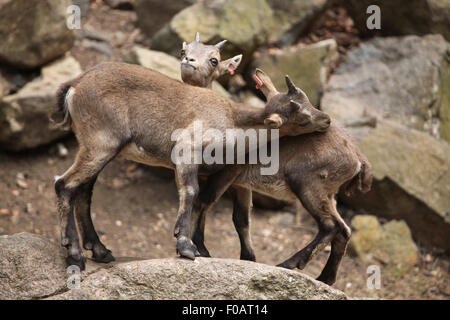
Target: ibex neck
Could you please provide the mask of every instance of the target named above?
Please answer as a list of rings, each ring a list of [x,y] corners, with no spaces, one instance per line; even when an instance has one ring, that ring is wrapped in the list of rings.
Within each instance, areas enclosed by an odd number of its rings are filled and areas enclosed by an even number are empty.
[[[246,129],[247,128],[265,128],[264,123],[265,116],[264,109],[255,108],[246,106],[241,104],[242,105],[233,105],[235,112],[235,125],[240,128]]]

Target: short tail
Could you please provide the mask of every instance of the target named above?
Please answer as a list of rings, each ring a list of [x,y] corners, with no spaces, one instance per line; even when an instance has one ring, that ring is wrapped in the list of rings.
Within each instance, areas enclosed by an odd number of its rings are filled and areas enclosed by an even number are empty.
[[[352,194],[358,190],[364,193],[368,192],[371,188],[373,177],[372,171],[372,167],[368,160],[362,153],[358,152],[358,157],[361,164],[360,170],[349,182],[345,188],[345,194],[348,196]]]
[[[57,126],[64,129],[69,129],[72,121],[71,118],[66,101],[66,97],[68,92],[71,87],[71,83],[68,82],[61,85],[58,90],[56,95],[57,101],[56,107],[53,113],[51,114],[50,119]]]

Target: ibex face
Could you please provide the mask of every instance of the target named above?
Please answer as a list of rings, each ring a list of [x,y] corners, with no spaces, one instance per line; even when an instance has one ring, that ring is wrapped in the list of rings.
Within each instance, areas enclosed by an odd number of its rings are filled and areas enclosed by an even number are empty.
[[[228,72],[233,73],[240,63],[243,55],[239,55],[221,62],[220,49],[226,42],[226,40],[224,40],[215,45],[206,45],[200,42],[199,36],[198,32],[194,41],[189,44],[183,43],[181,54],[181,75],[184,82],[194,86],[205,87],[210,87],[213,80]]]
[[[264,122],[266,126],[280,129],[280,134],[287,135],[296,135],[309,133],[318,131],[321,132],[326,131],[330,125],[331,121],[330,117],[326,114],[313,107],[305,93],[300,89],[295,86],[288,76],[286,76],[286,82],[288,89],[288,93],[279,93],[268,76],[262,70],[257,69],[255,75],[255,79],[267,100],[266,109],[267,116]]]

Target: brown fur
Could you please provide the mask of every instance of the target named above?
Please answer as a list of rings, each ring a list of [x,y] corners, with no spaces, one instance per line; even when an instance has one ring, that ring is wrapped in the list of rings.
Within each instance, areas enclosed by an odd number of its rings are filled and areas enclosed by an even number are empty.
[[[58,208],[61,220],[62,245],[68,248],[68,263],[78,265],[84,269],[84,260],[79,245],[78,236],[75,225],[75,216],[87,233],[82,235],[84,248],[93,250],[93,257],[98,261],[107,262],[113,259],[109,250],[100,242],[90,219],[89,205],[82,205],[83,201],[89,203],[95,179],[106,164],[119,154],[131,160],[154,166],[163,166],[175,169],[177,186],[180,198],[179,213],[174,233],[177,238],[177,249],[180,254],[192,259],[198,254],[197,249],[190,239],[190,216],[193,203],[198,193],[198,174],[209,174],[225,167],[220,164],[209,165],[183,164],[175,165],[170,158],[173,147],[186,144],[192,149],[190,137],[181,138],[176,141],[171,140],[172,133],[177,129],[188,129],[192,135],[192,125],[195,120],[202,121],[203,129],[214,128],[224,133],[226,129],[239,128],[264,128],[266,124],[280,128],[280,136],[301,134],[326,129],[329,125],[329,117],[317,110],[309,109],[309,106],[299,107],[301,96],[293,94],[281,94],[272,90],[271,98],[264,109],[243,113],[233,108],[226,99],[208,89],[190,86],[143,67],[121,63],[102,63],[60,88],[56,113],[64,114],[63,125],[70,123],[79,143],[79,150],[74,164],[55,184]],[[270,87],[272,81],[260,70],[255,71]],[[282,120],[275,123],[271,120],[275,115]]]
[[[336,125],[332,125],[326,132],[284,138],[280,139],[280,169],[275,176],[260,176],[261,165],[238,165],[230,167],[210,177],[199,198],[204,203],[197,203],[195,212],[193,240],[203,256],[210,256],[204,244],[204,232],[206,212],[229,187],[234,200],[233,213],[233,221],[241,243],[241,259],[255,260],[250,235],[250,215],[252,204],[252,190],[283,200],[292,201],[300,201],[315,219],[319,226],[319,234],[308,246],[280,265],[287,268],[303,268],[312,257],[330,241],[332,245],[331,256],[318,279],[329,284],[335,283],[338,268],[350,236],[350,229],[341,218],[336,208],[335,196],[341,186],[348,195],[358,190],[365,192],[370,190],[372,180],[371,165],[346,133]],[[256,108],[236,102],[233,107],[239,110],[243,118],[249,119]],[[210,78],[199,73],[196,78],[189,78],[191,85],[210,87]],[[270,82],[260,88],[267,98],[271,99],[276,90]],[[299,92],[302,96],[302,103],[311,106],[307,97],[301,90],[288,83],[290,92]],[[182,67],[183,80],[184,71]]]

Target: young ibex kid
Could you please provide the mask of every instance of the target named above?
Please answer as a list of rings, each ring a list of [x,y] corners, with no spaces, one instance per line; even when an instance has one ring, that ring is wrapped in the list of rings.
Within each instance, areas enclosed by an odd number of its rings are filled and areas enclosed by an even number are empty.
[[[193,239],[202,256],[210,256],[204,244],[205,214],[230,186],[234,189],[233,221],[241,242],[241,259],[255,261],[249,230],[252,201],[252,190],[286,201],[299,200],[317,222],[319,231],[314,240],[303,249],[278,266],[290,269],[295,268],[303,269],[313,256],[331,242],[331,254],[318,279],[330,285],[335,282],[338,268],[347,246],[351,231],[339,214],[336,208],[335,196],[342,185],[347,193],[357,190],[366,192],[370,189],[372,177],[370,163],[346,134],[334,123],[327,131],[320,133],[313,133],[280,139],[280,168],[277,174],[270,176],[261,176],[260,171],[261,164],[233,165],[208,177],[207,185],[201,190],[199,197],[200,204],[195,205],[200,212],[195,215]],[[288,81],[289,96],[309,108],[313,108],[304,92]],[[264,80],[265,84],[261,89],[269,102],[272,99],[278,100],[280,96],[271,83]],[[248,111],[251,107],[236,103],[235,108],[243,107]],[[195,85],[202,85],[202,81],[190,82]]]
[[[114,259],[110,251],[100,241],[90,217],[90,206],[93,187],[97,177],[106,164],[119,154],[128,159],[153,166],[162,166],[174,169],[180,200],[178,216],[174,231],[177,241],[177,250],[180,255],[193,259],[199,254],[190,237],[190,218],[193,202],[198,194],[198,175],[212,173],[224,168],[224,164],[212,164],[189,162],[175,164],[172,160],[172,150],[196,150],[192,137],[196,121],[201,121],[204,130],[212,128],[224,134],[227,129],[240,128],[244,129],[273,127],[278,128],[280,136],[300,134],[328,129],[329,117],[316,109],[301,106],[294,96],[289,98],[284,94],[271,98],[263,110],[245,111],[235,110],[226,99],[208,89],[191,86],[169,78],[157,72],[140,66],[121,63],[102,63],[89,70],[77,78],[62,85],[58,92],[58,108],[51,118],[62,119],[59,125],[66,126],[70,125],[78,140],[79,150],[74,163],[55,183],[58,210],[61,221],[61,242],[68,250],[67,264],[85,268],[85,261],[80,247],[75,217],[81,232],[84,248],[93,252],[93,259],[100,262],[108,262]],[[172,134],[178,129],[186,129],[188,133],[172,142]],[[260,69],[255,72],[263,81],[271,81]],[[213,142],[204,141],[201,147],[206,148]]]

